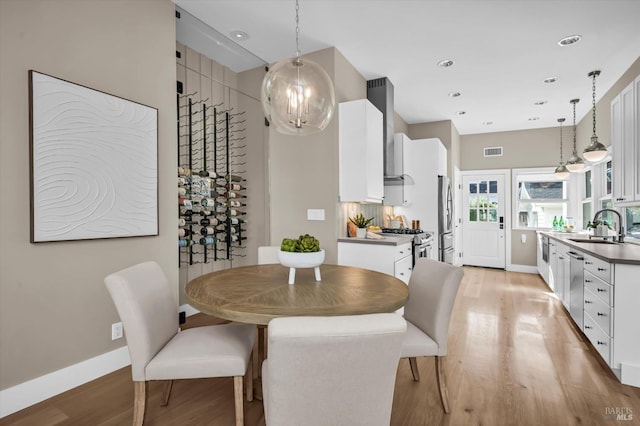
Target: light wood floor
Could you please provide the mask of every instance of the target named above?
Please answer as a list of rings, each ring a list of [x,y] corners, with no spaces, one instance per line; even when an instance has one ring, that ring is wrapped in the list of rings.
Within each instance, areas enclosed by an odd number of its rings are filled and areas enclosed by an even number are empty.
[[[413,382],[407,360],[403,360],[399,365],[391,425],[640,425],[640,388],[621,385],[590,350],[572,324],[561,305],[552,295],[539,276],[478,268],[465,268],[465,276],[457,297],[449,333],[449,353],[445,363],[451,410],[451,415],[443,415],[437,391],[433,359],[419,359],[421,382]],[[0,425],[129,425],[132,417],[133,388],[129,368],[125,368],[0,420]],[[231,378],[175,381],[169,407],[160,407],[162,383],[151,383],[146,425],[232,425],[234,421],[233,383]],[[262,414],[262,403],[255,401],[245,404],[245,425],[258,425]],[[609,415],[610,409],[630,409],[634,420],[618,421]],[[201,314],[188,318],[188,326],[197,326],[217,322]]]

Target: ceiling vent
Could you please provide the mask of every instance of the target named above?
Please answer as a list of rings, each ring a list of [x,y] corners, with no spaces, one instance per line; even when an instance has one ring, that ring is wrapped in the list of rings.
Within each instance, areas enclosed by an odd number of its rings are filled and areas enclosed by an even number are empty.
[[[493,157],[502,156],[503,154],[503,147],[485,147],[484,150],[484,157]]]

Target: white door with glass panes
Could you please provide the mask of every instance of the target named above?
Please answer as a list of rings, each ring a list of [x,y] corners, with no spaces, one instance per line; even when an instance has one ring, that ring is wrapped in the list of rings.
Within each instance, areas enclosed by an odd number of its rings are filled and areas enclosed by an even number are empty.
[[[505,232],[507,227],[505,212],[505,176],[501,174],[480,174],[476,175],[464,175],[462,187],[463,197],[463,239],[464,243],[463,254],[463,264],[468,265],[501,268],[505,268],[506,264],[505,255]]]

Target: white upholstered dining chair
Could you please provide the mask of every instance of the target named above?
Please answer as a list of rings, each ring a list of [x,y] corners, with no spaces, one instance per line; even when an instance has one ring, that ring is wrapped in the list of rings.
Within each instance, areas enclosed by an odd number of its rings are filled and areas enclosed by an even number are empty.
[[[132,378],[134,383],[134,425],[143,425],[146,406],[148,380],[167,380],[163,397],[163,406],[168,404],[173,379],[234,377],[234,387],[236,425],[243,425],[243,376],[251,377],[251,355],[256,333],[255,326],[248,324],[228,324],[191,328],[179,332],[177,304],[163,271],[157,263],[149,261],[135,265],[107,276],[104,280],[123,324],[131,361]],[[252,386],[250,381],[247,390],[247,399],[252,400]]]
[[[405,306],[404,317],[407,322],[407,332],[402,347],[401,358],[408,358],[415,382],[420,380],[416,357],[435,357],[436,378],[443,408],[446,414],[450,412],[445,378],[443,361],[447,353],[447,344],[449,324],[453,307],[459,286],[463,276],[462,268],[420,257],[413,269],[409,284],[409,299]]]
[[[406,321],[395,313],[346,316],[322,317],[289,317],[277,318],[270,321],[268,334],[269,342],[268,356],[262,367],[263,398],[266,425],[287,426],[364,425],[368,426],[389,425],[397,370],[402,342],[406,331]]]
[[[280,246],[259,246],[258,249],[258,264],[276,264],[280,263],[279,260],[278,253],[280,250]]]

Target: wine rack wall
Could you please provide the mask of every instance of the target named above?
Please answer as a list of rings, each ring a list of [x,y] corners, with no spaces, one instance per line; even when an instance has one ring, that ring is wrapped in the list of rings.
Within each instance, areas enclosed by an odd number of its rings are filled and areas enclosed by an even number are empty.
[[[185,94],[177,93],[178,117],[178,240],[180,266],[214,262],[221,260],[232,261],[234,257],[244,257],[245,243],[247,239],[246,218],[246,164],[243,160],[245,145],[244,112],[235,111],[233,107],[225,108],[222,103],[211,105],[208,99],[197,100],[197,93]]]

